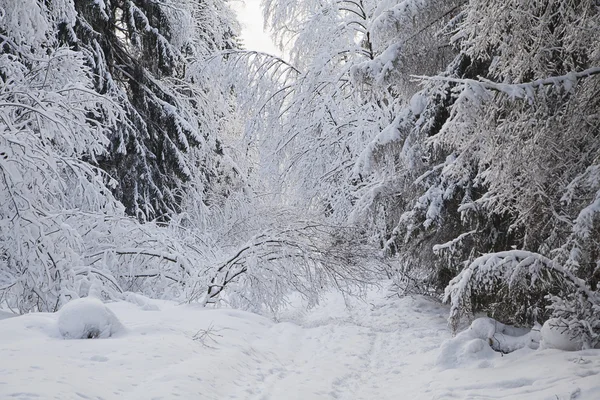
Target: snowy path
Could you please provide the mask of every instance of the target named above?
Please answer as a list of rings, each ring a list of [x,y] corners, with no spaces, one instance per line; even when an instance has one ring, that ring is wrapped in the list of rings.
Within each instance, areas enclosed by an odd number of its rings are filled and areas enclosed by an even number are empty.
[[[357,311],[364,314],[355,315],[344,310],[342,303],[336,313],[337,319],[323,313],[331,313],[333,309],[331,302],[327,307],[313,312],[305,317],[301,327],[287,323],[276,324],[273,328],[269,337],[252,342],[252,347],[260,350],[260,355],[271,350],[273,358],[250,369],[238,398],[275,399],[375,399],[397,398],[414,392],[413,398],[421,394],[427,379],[422,379],[423,373],[434,366],[431,362],[442,338],[447,336],[443,311],[438,309],[436,314],[420,316],[412,315],[408,323],[407,313],[415,314],[415,308],[398,309],[391,307],[376,307],[365,305]],[[429,306],[429,302],[421,301],[421,306]],[[423,357],[426,352],[434,352],[428,357]],[[418,301],[407,299],[404,303]],[[244,392],[251,397],[243,397]]]
[[[64,340],[59,338],[55,315],[32,315],[0,321],[0,399],[216,399],[281,400],[306,399],[554,399],[600,399],[600,352],[595,350],[569,353],[551,350],[537,351],[525,350],[502,357],[479,359],[476,352],[460,355],[463,361],[457,368],[441,369],[436,365],[440,344],[450,336],[446,328],[446,308],[421,298],[387,299],[374,292],[365,302],[353,300],[348,310],[341,297],[332,295],[324,304],[309,312],[290,309],[279,318],[285,322],[275,323],[254,314],[233,310],[210,310],[156,301],[161,311],[144,311],[132,303],[117,303],[110,306],[128,329],[127,333],[114,338],[93,340]],[[197,332],[207,328],[212,332],[203,342],[191,339]]]

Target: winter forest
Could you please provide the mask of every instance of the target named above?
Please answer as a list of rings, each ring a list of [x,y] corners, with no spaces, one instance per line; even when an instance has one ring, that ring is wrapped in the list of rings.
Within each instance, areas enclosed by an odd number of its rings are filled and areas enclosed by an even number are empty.
[[[319,308],[334,291],[348,304],[368,298],[374,286],[384,288],[379,307],[418,302],[441,311],[450,342],[468,332],[498,356],[532,346],[532,333],[547,330],[573,346],[587,362],[600,366],[600,263],[600,2],[589,0],[262,0],[265,23],[282,57],[246,49],[229,0],[0,0],[0,311],[25,316],[0,321],[0,338],[4,324],[38,314],[63,316],[80,298],[98,299],[107,305],[128,302],[143,308],[163,304],[259,314],[271,320],[283,320],[290,303],[299,300],[306,311]],[[586,381],[564,398],[600,399],[598,376],[586,375]],[[201,336],[202,343],[220,338],[207,327]],[[79,312],[104,311],[99,301]],[[449,398],[443,394],[407,398]],[[563,398],[550,391],[545,398]]]

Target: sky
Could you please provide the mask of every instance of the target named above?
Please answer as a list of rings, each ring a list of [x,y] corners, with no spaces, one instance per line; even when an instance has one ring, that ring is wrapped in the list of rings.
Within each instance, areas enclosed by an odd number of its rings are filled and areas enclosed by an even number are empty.
[[[255,50],[277,55],[282,54],[274,45],[267,33],[263,32],[263,19],[260,4],[261,0],[243,0],[241,1],[233,1],[230,3],[238,15],[238,19],[242,27],[242,38],[247,50]]]

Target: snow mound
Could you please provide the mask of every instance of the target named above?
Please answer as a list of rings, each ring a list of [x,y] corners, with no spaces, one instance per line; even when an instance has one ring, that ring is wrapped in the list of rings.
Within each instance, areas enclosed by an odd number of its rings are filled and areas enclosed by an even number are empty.
[[[436,365],[441,369],[448,369],[461,367],[476,363],[478,368],[483,368],[491,366],[488,360],[495,358],[497,354],[489,345],[485,340],[475,337],[470,330],[459,333],[455,338],[447,340],[442,343],[440,353],[436,361]]]
[[[58,324],[59,331],[63,338],[68,339],[80,339],[107,338],[126,330],[114,313],[105,306],[100,300],[92,298],[83,298],[69,302],[59,311]]]
[[[9,318],[16,317],[17,315],[13,313],[4,311],[0,311],[0,320],[6,319]]]
[[[574,351],[581,350],[583,345],[581,340],[570,337],[566,328],[561,328],[557,319],[552,318],[545,322],[541,330],[541,338],[540,347],[544,349],[557,349],[567,351]]]
[[[503,324],[490,318],[477,318],[468,329],[460,333],[455,337],[442,343],[441,350],[436,362],[437,366],[443,369],[456,368],[475,364],[479,369],[492,366],[490,360],[497,358],[502,353],[509,353],[522,348],[528,348],[535,349],[539,347],[540,337],[539,325],[531,330],[517,328]]]
[[[160,311],[159,307],[151,302],[153,301],[147,297],[140,294],[135,293],[131,292],[125,292],[123,298],[126,301],[135,304],[141,309],[145,311]]]

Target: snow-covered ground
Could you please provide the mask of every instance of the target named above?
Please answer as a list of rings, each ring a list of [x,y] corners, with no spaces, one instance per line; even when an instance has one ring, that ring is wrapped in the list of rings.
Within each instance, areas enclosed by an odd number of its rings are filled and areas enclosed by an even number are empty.
[[[65,331],[72,335],[80,329],[72,311],[59,321],[61,313],[28,315],[0,320],[0,399],[273,399],[554,399],[600,399],[600,350],[572,351],[522,349],[504,356],[481,347],[479,342],[445,342],[443,357],[440,349],[442,342],[452,338],[446,327],[447,308],[420,297],[386,298],[383,291],[373,291],[365,301],[345,300],[333,293],[319,306],[309,311],[291,307],[280,314],[278,323],[251,313],[228,309],[203,309],[197,306],[158,301],[145,302],[133,295],[132,302],[111,303],[107,306],[123,325],[114,321],[112,314],[97,311],[112,337],[92,340],[64,340]]]

